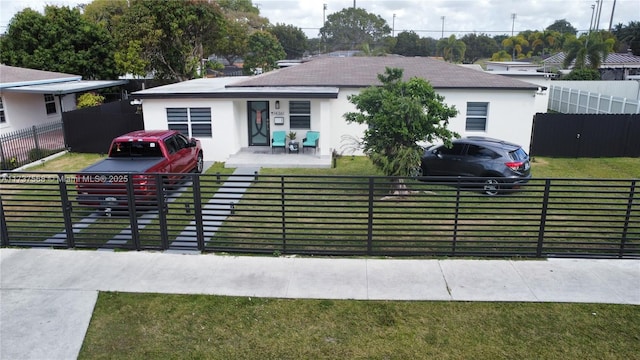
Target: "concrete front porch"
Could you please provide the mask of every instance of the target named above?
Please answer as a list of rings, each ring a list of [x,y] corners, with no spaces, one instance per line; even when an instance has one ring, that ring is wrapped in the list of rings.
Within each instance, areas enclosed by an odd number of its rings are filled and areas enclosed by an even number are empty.
[[[330,168],[332,164],[331,156],[321,156],[319,152],[315,154],[314,149],[307,149],[305,153],[301,148],[299,153],[291,153],[286,149],[277,148],[272,154],[272,150],[269,146],[259,147],[249,147],[243,148],[238,152],[229,156],[225,163],[225,168],[252,167],[275,168]]]

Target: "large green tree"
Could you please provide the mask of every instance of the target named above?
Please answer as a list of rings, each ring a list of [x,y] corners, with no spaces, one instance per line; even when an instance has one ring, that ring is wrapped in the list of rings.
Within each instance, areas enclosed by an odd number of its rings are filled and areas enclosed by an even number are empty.
[[[383,85],[366,88],[356,95],[352,95],[347,98],[359,111],[346,113],[344,116],[347,122],[368,125],[362,140],[364,153],[371,158],[372,162],[388,176],[412,176],[419,167],[423,149],[416,143],[426,141],[431,142],[438,139],[450,144],[452,138],[459,136],[447,128],[450,118],[457,115],[456,107],[446,105],[442,96],[438,94],[426,80],[415,77],[403,82],[403,69],[387,68],[384,74],[378,74],[378,78]],[[393,187],[397,191],[404,191],[404,185],[402,180]]]
[[[222,34],[221,29],[224,25],[222,13],[216,4],[205,1],[194,0],[174,1],[139,0],[129,0],[130,6],[117,25],[115,36],[117,37],[121,54],[136,52],[136,41],[140,41],[141,49],[139,53],[141,57],[147,65],[146,71],[153,74],[157,79],[173,79],[182,81],[200,76],[200,72],[204,60],[212,51],[211,47]]]
[[[276,36],[276,37],[286,52],[286,59],[301,59],[308,48],[308,39],[304,32],[299,28],[292,25],[277,24],[269,29],[269,32]]]
[[[365,9],[350,7],[329,15],[324,25],[320,30],[321,37],[326,38],[329,50],[349,50],[356,49],[364,44],[368,44],[369,47],[373,48],[384,45],[384,40],[391,32],[391,28],[383,18],[378,15],[368,13]]]
[[[474,63],[481,59],[491,57],[493,53],[499,51],[499,46],[493,38],[485,34],[477,34],[474,33],[465,35],[460,39],[466,46],[466,50],[464,54],[464,63]]]
[[[85,19],[78,8],[45,6],[44,15],[28,8],[16,14],[10,22],[7,32],[0,40],[0,60],[7,65],[82,75],[83,79],[114,79],[117,75],[114,63],[114,56],[115,46],[112,38],[105,28]]]
[[[286,53],[275,36],[266,31],[257,31],[250,36],[248,40],[248,54],[245,56],[243,68],[245,74],[255,74],[259,69],[264,73],[277,68],[277,61],[284,59]]]
[[[220,35],[210,44],[213,52],[217,55],[226,59],[230,65],[237,60],[245,56],[248,50],[248,40],[250,35],[256,31],[266,30],[269,24],[268,19],[260,16],[259,8],[253,4],[251,0],[218,0],[217,2],[224,16],[224,22],[225,26],[222,27]]]
[[[568,34],[576,35],[577,33],[577,29],[571,25],[572,24],[565,19],[561,19],[560,20],[556,20],[553,24],[549,25],[545,30],[552,31],[556,31],[563,35]]]
[[[392,53],[405,56],[420,56],[424,55],[421,46],[420,36],[413,31],[404,31],[397,34],[397,40],[395,45]]]
[[[630,49],[635,56],[640,56],[640,21],[630,21],[626,26],[622,24],[617,24],[612,31],[620,43],[622,48],[618,51],[625,52]]]

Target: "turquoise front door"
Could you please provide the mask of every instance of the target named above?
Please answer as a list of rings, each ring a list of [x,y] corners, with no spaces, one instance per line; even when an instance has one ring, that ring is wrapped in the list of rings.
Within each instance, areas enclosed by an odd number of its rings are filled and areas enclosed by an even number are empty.
[[[249,146],[270,146],[269,115],[269,101],[248,101],[248,118],[249,140]]]

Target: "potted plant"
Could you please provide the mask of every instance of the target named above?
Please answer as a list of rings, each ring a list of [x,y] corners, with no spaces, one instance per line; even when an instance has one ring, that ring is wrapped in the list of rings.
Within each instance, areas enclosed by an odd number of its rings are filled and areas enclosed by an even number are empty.
[[[290,131],[287,136],[287,137],[289,140],[289,151],[292,152],[297,152],[298,150],[298,143],[296,140],[296,132],[292,131]]]

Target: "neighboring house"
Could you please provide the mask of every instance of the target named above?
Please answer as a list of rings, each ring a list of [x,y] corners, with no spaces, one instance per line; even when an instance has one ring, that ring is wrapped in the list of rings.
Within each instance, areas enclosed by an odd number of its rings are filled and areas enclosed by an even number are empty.
[[[630,51],[626,53],[612,53],[608,54],[606,59],[601,65],[599,69],[601,74],[602,80],[640,80],[640,56],[635,56]],[[568,73],[572,67],[571,65],[569,69],[564,69],[563,63],[565,59],[565,52],[560,52],[545,59],[543,67],[546,71],[559,70],[564,73]]]
[[[76,109],[76,93],[125,84],[127,81],[83,81],[80,75],[52,72],[2,65],[0,65],[0,130],[2,134],[40,124],[58,121],[62,120],[62,113]]]
[[[513,141],[528,149],[530,144],[533,117],[536,111],[536,98],[540,86],[510,78],[465,68],[442,61],[428,58],[395,57],[326,57],[252,77],[205,79],[198,79],[136,92],[132,94],[133,99],[142,100],[145,129],[177,129],[192,137],[198,137],[202,142],[206,160],[226,161],[228,157],[246,147],[270,146],[273,130],[295,131],[301,140],[309,130],[320,131],[318,155],[330,157],[333,151],[340,153],[345,149],[344,136],[361,137],[366,126],[346,123],[343,114],[357,109],[348,100],[348,96],[358,94],[363,88],[381,84],[376,76],[385,72],[385,68],[400,68],[404,70],[404,78],[418,77],[427,79],[448,105],[454,105],[459,112],[455,118],[450,119],[449,128],[464,136],[472,135],[487,136]]]
[[[505,71],[509,71],[513,72],[517,71],[522,72],[537,72],[541,65],[535,63],[520,61],[488,61],[485,63],[487,71],[498,71],[496,72]]]

